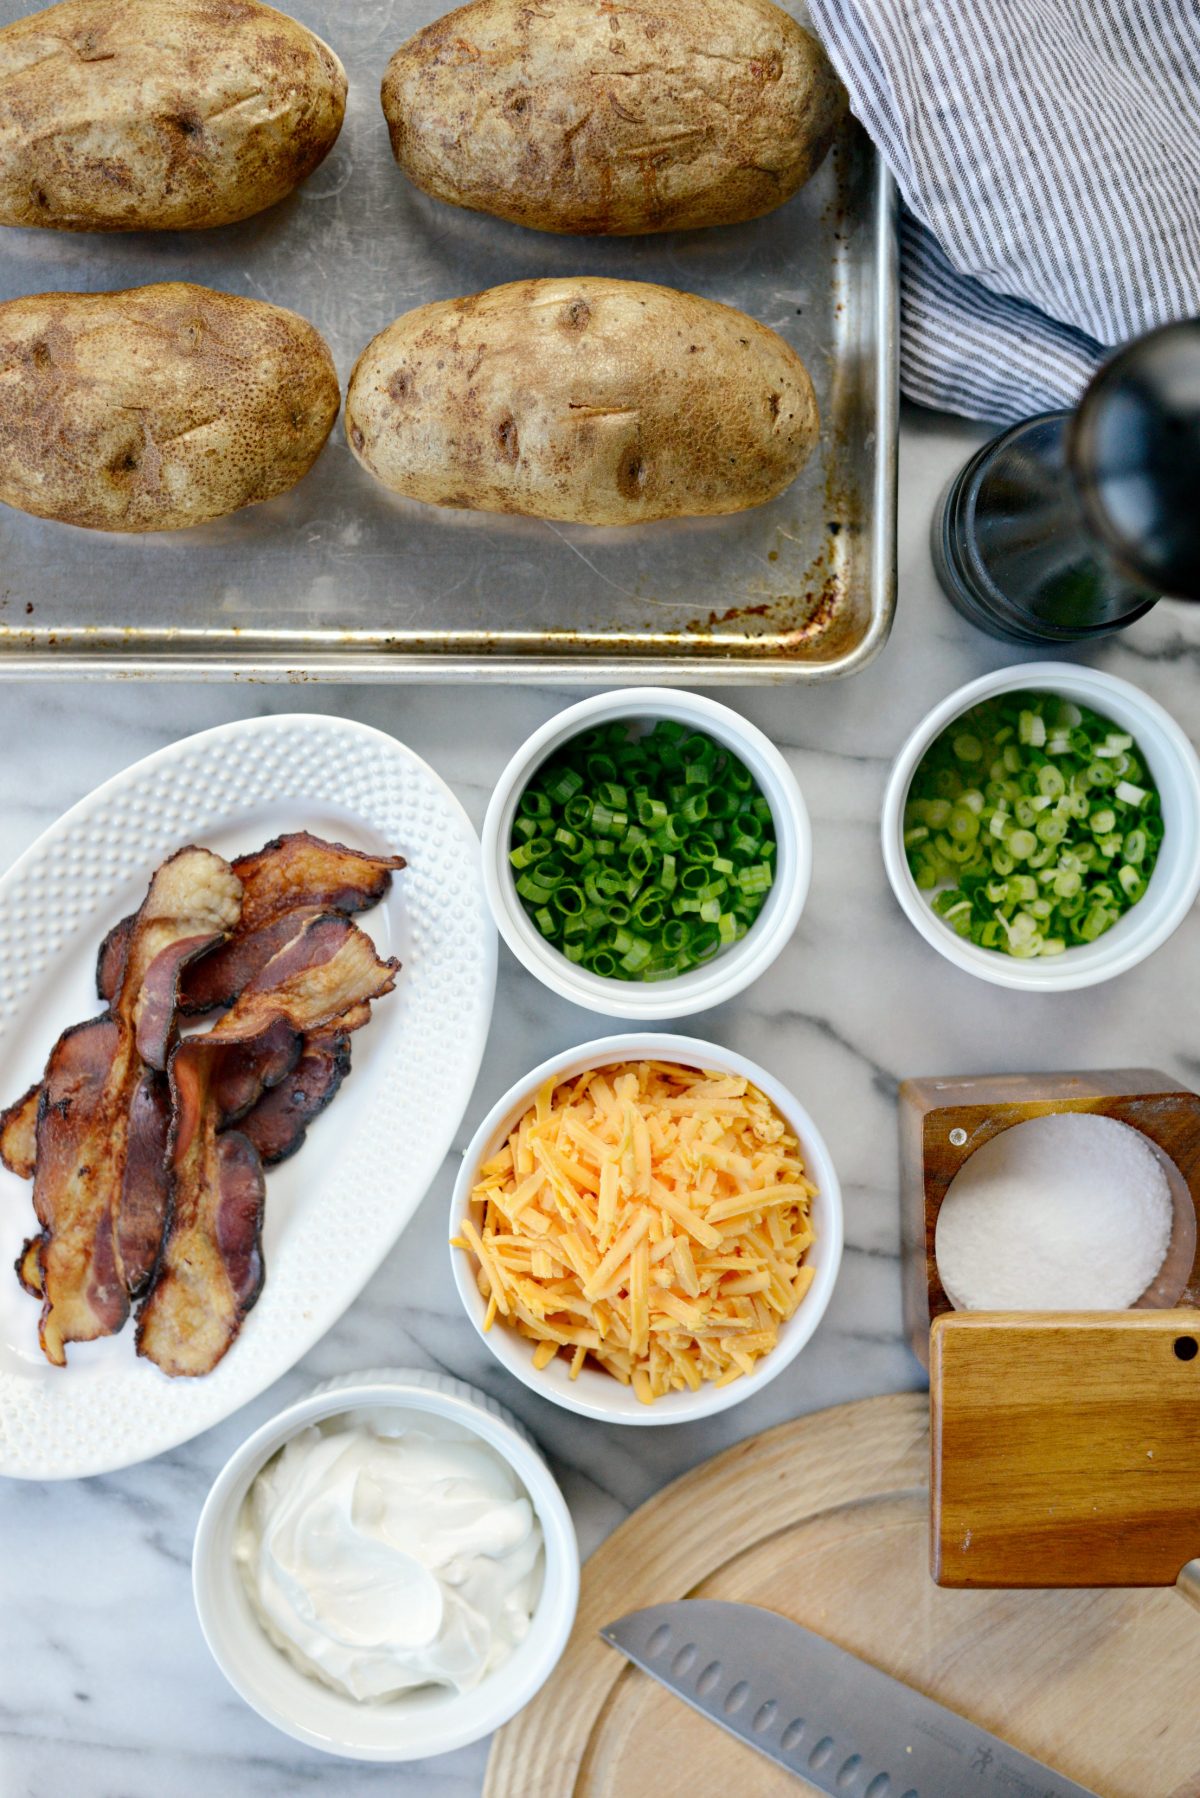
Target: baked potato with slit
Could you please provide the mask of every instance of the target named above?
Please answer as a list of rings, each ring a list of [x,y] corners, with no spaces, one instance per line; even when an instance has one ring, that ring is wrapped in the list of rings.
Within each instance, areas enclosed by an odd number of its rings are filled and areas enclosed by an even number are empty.
[[[117,532],[166,531],[195,525],[286,492],[309,470],[326,440],[339,410],[340,388],[331,353],[316,328],[297,315],[274,305],[186,283],[164,283],[109,294],[47,293],[0,302],[0,501],[28,513],[78,526]]]
[[[346,400],[346,427],[353,453],[388,489],[423,502],[597,525],[629,525],[684,516],[725,514],[762,504],[791,484],[817,439],[818,419],[813,387],[801,358],[780,336],[733,308],[664,286],[604,278],[522,280],[464,298],[434,302],[403,315],[368,344],[353,371]]]
[[[314,170],[332,148],[343,122],[347,87],[344,69],[333,51],[304,26],[259,0],[66,0],[0,29],[0,224],[78,231],[190,230],[225,225],[259,212],[281,200]]]
[[[441,200],[548,232],[625,235],[723,225],[760,216],[790,199],[823,160],[845,114],[845,94],[819,42],[771,0],[559,0],[544,8],[520,0],[473,0],[420,31],[393,54],[382,83],[382,102],[398,164],[418,187]]]

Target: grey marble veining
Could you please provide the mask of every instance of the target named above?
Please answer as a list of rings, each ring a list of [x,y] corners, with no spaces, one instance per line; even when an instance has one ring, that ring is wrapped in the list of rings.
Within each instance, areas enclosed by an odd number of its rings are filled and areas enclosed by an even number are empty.
[[[951,687],[1022,654],[970,630],[939,597],[928,562],[927,525],[936,494],[978,435],[915,413],[906,421],[901,458],[899,617],[891,645],[863,676],[827,687],[719,693],[763,727],[793,763],[814,820],[815,866],[811,895],[795,938],[771,974],[735,1002],[681,1026],[757,1056],[798,1091],[826,1134],[846,1192],[847,1250],[837,1292],[817,1336],[790,1370],[752,1402],[695,1427],[626,1431],[572,1418],[506,1378],[459,1311],[444,1250],[450,1162],[380,1272],[342,1320],[286,1378],[214,1431],[148,1464],[87,1482],[0,1488],[0,1798],[287,1798],[316,1788],[350,1798],[379,1791],[400,1798],[476,1798],[482,1784],[486,1745],[407,1769],[361,1767],[307,1752],[257,1718],[229,1689],[205,1650],[191,1607],[189,1565],[192,1530],[211,1479],[236,1445],[270,1414],[324,1377],[382,1363],[443,1367],[489,1390],[520,1414],[551,1456],[576,1518],[585,1553],[655,1488],[732,1442],[805,1410],[922,1383],[900,1333],[894,1086],[904,1074],[1148,1063],[1200,1084],[1200,1055],[1184,1003],[1200,964],[1200,926],[1195,915],[1151,961],[1111,985],[1042,999],[984,986],[950,967],[922,943],[891,900],[878,851],[877,813],[888,761],[910,725]],[[331,710],[391,730],[429,760],[456,790],[478,825],[495,775],[519,740],[572,697],[544,689],[461,690],[101,685],[0,688],[0,868],[98,781],[170,740],[235,717],[292,710]],[[492,1099],[535,1060],[607,1028],[536,986],[502,949],[495,1029],[458,1145]],[[1085,658],[1143,685],[1196,734],[1200,611],[1164,604],[1126,635]]]

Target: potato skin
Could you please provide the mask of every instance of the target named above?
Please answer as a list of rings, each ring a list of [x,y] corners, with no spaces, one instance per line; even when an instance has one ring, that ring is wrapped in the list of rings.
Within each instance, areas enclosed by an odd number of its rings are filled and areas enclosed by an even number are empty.
[[[782,491],[800,470],[818,434],[817,407],[805,365],[783,338],[732,308],[662,286],[601,278],[528,280],[421,307],[396,320],[366,347],[352,374],[346,401],[346,427],[352,450],[367,469],[394,492],[435,504],[599,525],[629,525],[674,517],[729,513],[763,503]]]
[[[306,28],[258,0],[67,0],[0,30],[0,224],[80,231],[187,230],[224,225],[258,212],[282,199],[320,163],[338,137],[344,114],[347,81],[338,57]]]
[[[544,10],[523,0],[474,0],[422,30],[394,53],[383,81],[382,101],[398,163],[416,185],[439,199],[548,232],[628,235],[727,224],[765,214],[791,197],[820,164],[845,113],[845,95],[819,42],[769,0],[642,0],[634,7],[611,0],[556,0]]]
[[[339,382],[329,349],[313,325],[283,308],[185,283],[164,283],[109,294],[48,293],[0,303],[0,501],[34,515],[99,530],[133,532],[174,530],[201,523],[285,492],[309,470],[328,436],[340,406]]]

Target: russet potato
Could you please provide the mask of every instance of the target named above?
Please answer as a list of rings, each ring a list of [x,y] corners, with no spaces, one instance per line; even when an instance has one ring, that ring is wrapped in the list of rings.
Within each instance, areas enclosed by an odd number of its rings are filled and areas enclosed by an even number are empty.
[[[820,164],[845,114],[845,95],[819,42],[770,0],[556,0],[544,7],[521,0],[475,0],[427,26],[394,53],[382,84],[382,101],[398,163],[416,185],[437,198],[544,231],[589,234],[637,234],[726,224],[761,216],[790,198]]]
[[[79,526],[121,532],[173,530],[210,520],[287,491],[309,470],[327,438],[339,409],[340,385],[329,349],[313,325],[283,308],[185,283],[164,283],[110,294],[48,293],[0,302],[0,500],[27,513]]]
[[[317,167],[338,137],[345,109],[346,77],[337,56],[308,29],[259,0],[67,0],[0,29],[0,224],[80,231],[180,230],[225,225],[278,202]]]
[[[416,308],[382,331],[358,358],[346,398],[346,428],[354,454],[388,489],[424,502],[598,525],[629,525],[675,517],[732,513],[770,500],[794,480],[818,436],[817,406],[805,364],[780,336],[731,307],[662,286],[604,278],[527,280]]]

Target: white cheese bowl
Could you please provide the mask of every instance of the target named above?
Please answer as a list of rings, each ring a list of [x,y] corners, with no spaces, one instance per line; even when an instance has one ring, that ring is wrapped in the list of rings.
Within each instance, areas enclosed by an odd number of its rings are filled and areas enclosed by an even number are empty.
[[[378,1370],[331,1380],[269,1420],[236,1451],[215,1480],[198,1522],[193,1553],[193,1593],[203,1635],[220,1669],[244,1701],[278,1729],[315,1749],[353,1759],[390,1762],[415,1760],[461,1748],[491,1733],[515,1715],[540,1689],[561,1656],[574,1620],[579,1588],[579,1555],[571,1517],[561,1492],[537,1448],[514,1417],[490,1397],[453,1378],[419,1370]],[[313,1424],[340,1415],[374,1410],[411,1416],[430,1415],[459,1424],[489,1445],[512,1469],[530,1497],[544,1536],[544,1577],[528,1635],[504,1664],[466,1694],[427,1685],[383,1703],[361,1703],[302,1672],[267,1636],[254,1613],[235,1560],[238,1521],[247,1492],[260,1470],[294,1435]]]
[[[498,1319],[484,1331],[486,1304],[476,1282],[474,1259],[465,1251],[451,1246],[453,1273],[464,1307],[487,1347],[515,1378],[540,1396],[564,1408],[599,1421],[649,1426],[691,1422],[724,1411],[754,1396],[786,1370],[814,1334],[829,1303],[839,1271],[843,1246],[843,1209],[840,1185],[828,1148],[808,1112],[790,1091],[758,1064],[717,1044],[675,1034],[638,1032],[594,1040],[546,1061],[517,1083],[492,1107],[466,1150],[451,1201],[451,1237],[457,1235],[461,1218],[468,1213],[479,1166],[498,1151],[545,1081],[564,1081],[590,1069],[628,1060],[653,1059],[743,1076],[764,1092],[797,1137],[808,1174],[819,1190],[811,1206],[815,1238],[806,1258],[814,1267],[814,1281],[791,1318],[780,1327],[776,1345],[757,1362],[755,1371],[721,1387],[707,1382],[697,1390],[673,1391],[644,1406],[614,1375],[587,1364],[572,1381],[568,1364],[560,1355],[541,1371],[533,1367],[534,1344]]]
[[[1097,670],[1062,662],[1034,662],[999,669],[954,691],[919,722],[897,755],[887,781],[881,817],[882,849],[887,876],[900,906],[926,942],[957,967],[995,985],[1034,993],[1076,990],[1111,979],[1140,963],[1170,937],[1190,910],[1200,890],[1200,759],[1185,732],[1163,707],[1131,683]],[[958,936],[936,913],[909,868],[903,840],[905,803],[914,773],[925,752],[951,722],[982,701],[1004,692],[1044,691],[1089,707],[1134,736],[1159,790],[1164,824],[1163,841],[1144,897],[1095,942],[1070,946],[1058,956],[1024,959],[984,948]]]
[[[514,956],[546,987],[583,1008],[613,1017],[645,1022],[686,1017],[723,1003],[746,988],[769,968],[793,936],[807,896],[812,867],[812,842],[808,812],[798,784],[782,754],[759,729],[728,706],[685,691],[633,687],[585,699],[553,717],[520,747],[500,776],[487,811],[481,835],[485,890],[497,927]],[[701,966],[656,983],[603,977],[570,961],[543,937],[521,903],[509,858],[513,825],[521,796],[537,771],[559,750],[589,728],[622,720],[649,726],[660,718],[686,724],[731,751],[750,772],[771,809],[777,847],[772,886],[762,909],[745,936]]]

